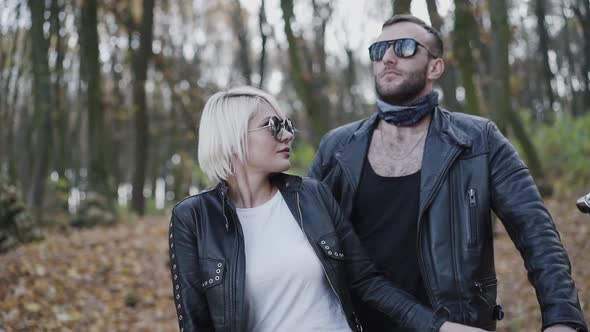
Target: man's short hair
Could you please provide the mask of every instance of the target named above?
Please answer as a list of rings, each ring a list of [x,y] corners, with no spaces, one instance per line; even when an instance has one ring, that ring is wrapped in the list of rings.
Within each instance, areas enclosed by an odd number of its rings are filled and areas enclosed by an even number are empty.
[[[423,28],[432,35],[434,42],[432,46],[435,47],[429,51],[438,57],[442,57],[444,52],[444,46],[443,41],[439,32],[435,29],[426,23],[422,20],[412,15],[406,14],[401,14],[393,16],[383,23],[382,29],[386,27],[397,23],[404,22],[408,22],[413,23]]]
[[[198,159],[201,170],[214,182],[220,182],[226,180],[235,173],[231,161],[235,158],[245,162],[247,158],[247,148],[248,126],[249,121],[260,109],[264,105],[270,106],[279,116],[284,117],[275,98],[269,94],[259,89],[247,86],[242,86],[219,92],[211,96],[205,104],[201,117],[198,135]]]

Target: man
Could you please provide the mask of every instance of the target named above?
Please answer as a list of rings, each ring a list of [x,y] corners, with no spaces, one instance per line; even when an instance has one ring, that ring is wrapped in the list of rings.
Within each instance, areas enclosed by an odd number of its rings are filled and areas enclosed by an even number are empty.
[[[438,33],[418,18],[407,15],[398,15],[385,22],[381,33],[369,50],[378,98],[377,113],[367,118],[333,130],[324,137],[311,167],[310,175],[324,182],[332,191],[339,202],[343,212],[352,222],[368,253],[393,282],[413,295],[420,301],[438,310],[447,310],[449,321],[489,330],[495,330],[497,321],[503,318],[503,310],[496,302],[496,280],[494,262],[491,210],[501,219],[524,260],[530,281],[535,288],[542,313],[543,331],[587,331],[575,286],[571,276],[570,263],[551,218],[525,165],[514,149],[493,123],[483,118],[450,112],[438,107],[438,97],[431,86],[444,73],[443,43]],[[357,312],[366,331],[401,331],[382,314],[357,303]]]

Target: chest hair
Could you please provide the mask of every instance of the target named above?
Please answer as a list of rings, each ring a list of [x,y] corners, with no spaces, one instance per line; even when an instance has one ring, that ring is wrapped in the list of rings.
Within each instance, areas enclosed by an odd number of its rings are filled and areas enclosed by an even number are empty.
[[[419,135],[405,136],[385,134],[378,126],[374,131],[368,153],[368,159],[375,173],[384,177],[399,177],[409,175],[415,173],[421,169],[425,141],[426,131]]]

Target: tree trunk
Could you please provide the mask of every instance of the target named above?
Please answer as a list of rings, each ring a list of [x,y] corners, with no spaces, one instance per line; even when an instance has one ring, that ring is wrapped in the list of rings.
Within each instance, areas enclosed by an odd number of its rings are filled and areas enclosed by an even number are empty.
[[[45,1],[29,0],[28,4],[31,12],[31,28],[32,50],[33,74],[33,101],[34,109],[32,121],[32,145],[34,153],[32,161],[33,163],[33,170],[31,184],[28,193],[28,205],[39,210],[42,206],[43,198],[49,165],[49,152],[51,145],[51,111],[50,76],[48,60],[48,40],[44,37],[43,28],[44,23]]]
[[[462,108],[456,97],[456,91],[457,87],[456,74],[457,69],[454,60],[446,58],[445,65],[445,72],[440,79],[440,84],[443,94],[442,105],[452,111],[461,111]],[[440,32],[443,24],[443,21],[438,12],[437,4],[435,0],[426,0],[427,4],[429,15],[433,28]]]
[[[546,10],[545,6],[546,6],[545,0],[535,0],[535,12],[537,20],[537,31],[539,38],[538,45],[541,56],[541,63],[543,79],[543,93],[541,95],[541,99],[543,102],[544,108],[542,113],[543,115],[543,120],[548,123],[552,122],[554,117],[553,110],[555,99],[551,83],[553,79],[553,74],[550,67],[548,54],[549,48],[549,38],[545,22]],[[545,95],[546,99],[542,96]]]
[[[265,12],[265,0],[261,0],[261,3],[259,11],[259,30],[261,38],[261,49],[258,68],[259,70],[259,78],[258,86],[261,90],[263,87],[265,77],[266,65],[266,46],[269,33],[270,25],[268,24]]]
[[[410,14],[411,4],[411,0],[392,0],[393,15],[404,14]]]
[[[281,0],[281,6],[283,13],[285,34],[289,45],[288,54],[290,62],[290,72],[296,92],[303,104],[311,129],[310,137],[313,144],[318,144],[321,136],[326,132],[329,127],[329,105],[324,96],[320,94],[316,95],[313,89],[313,75],[305,65],[301,54],[302,52],[300,44],[304,40],[296,38],[291,27],[292,22],[294,18],[293,7],[293,0]]]
[[[134,55],[134,75],[135,79],[133,91],[133,95],[135,112],[136,137],[135,148],[135,172],[133,180],[132,207],[134,211],[140,215],[145,214],[145,199],[143,195],[143,189],[145,182],[148,163],[149,127],[146,100],[145,86],[147,75],[147,68],[148,62],[152,54],[153,24],[153,16],[154,0],[143,0],[143,17],[140,30],[140,46]]]
[[[512,110],[510,92],[510,70],[509,59],[510,27],[508,20],[508,10],[506,0],[488,0],[489,5],[492,34],[492,49],[494,53],[491,59],[492,84],[491,99],[494,108],[499,115],[503,117],[505,123],[509,124],[516,138],[521,144],[530,170],[535,179],[542,182],[543,178],[543,173],[540,161],[535,148],[527,134],[522,122],[517,113]]]
[[[240,70],[243,79],[247,85],[252,85],[252,67],[250,59],[250,43],[247,30],[248,24],[244,21],[243,16],[242,8],[239,0],[233,0],[234,4],[232,14],[230,17],[233,29],[238,41],[237,46],[236,58],[238,63],[238,67]]]
[[[59,0],[52,0],[51,7],[51,34],[55,39],[56,61],[54,71],[53,94],[53,107],[55,118],[53,122],[56,124],[54,131],[56,157],[55,160],[56,169],[60,177],[64,177],[68,159],[67,138],[68,127],[67,118],[67,113],[62,104],[63,94],[62,80],[64,55],[63,40],[59,33],[61,26],[59,16],[64,7]]]
[[[16,81],[18,83],[19,75],[14,75],[20,72],[23,65],[18,56],[18,51],[24,48],[21,42],[22,39],[28,39],[24,34],[26,29],[19,29],[15,31],[8,50],[4,59],[0,60],[1,67],[0,70],[0,78],[4,83],[0,92],[0,175],[8,175],[8,181],[12,184],[16,183],[16,169],[12,151],[13,134],[15,130],[14,125],[14,119],[16,104],[11,102],[11,91],[17,91]],[[21,3],[16,5],[16,18],[14,22],[19,22],[21,13]]]
[[[14,183],[19,182],[24,191],[28,186],[30,179],[31,168],[30,163],[30,158],[23,158],[21,151],[14,147],[21,146],[29,146],[29,144],[12,144],[20,141],[23,134],[29,132],[26,118],[28,118],[28,112],[25,108],[19,108],[18,102],[20,90],[18,85],[24,72],[26,65],[25,61],[18,60],[19,65],[13,80],[12,96],[9,96],[9,100],[8,104],[12,105],[9,110],[9,119],[15,119],[17,114],[21,114],[20,121],[20,125],[16,124],[9,133],[8,139],[7,143],[9,147],[8,158],[9,156],[9,172],[10,178],[14,179]],[[24,35],[22,39],[23,45],[19,54],[18,59],[24,59],[28,57],[32,43],[28,35]],[[29,135],[23,135],[26,136],[25,141],[30,141]]]
[[[466,106],[466,112],[471,114],[480,115],[479,96],[475,81],[475,74],[474,59],[469,42],[469,32],[473,27],[470,26],[471,21],[470,17],[471,15],[470,0],[457,0],[455,3],[455,23],[453,35],[453,46],[461,72],[463,86],[465,90]]]
[[[96,0],[84,0],[81,11],[81,31],[80,35],[82,79],[86,84],[86,104],[87,110],[89,163],[88,168],[88,187],[89,191],[98,193],[106,199],[109,207],[113,208],[114,191],[111,185],[111,175],[108,168],[108,160],[109,138],[105,125],[105,117],[102,98],[102,88],[100,72],[99,51],[98,47],[99,39],[97,28],[97,5]]]
[[[573,87],[573,80],[577,75],[576,66],[576,62],[573,55],[571,47],[571,43],[570,20],[566,16],[565,9],[566,11],[566,4],[562,2],[561,7],[561,12],[564,24],[563,31],[563,51],[566,55],[565,58],[567,65],[567,70],[568,74],[566,80],[568,89],[571,94],[570,109],[570,113],[573,116],[577,116],[580,111],[581,106],[578,102],[578,96],[576,92]]]

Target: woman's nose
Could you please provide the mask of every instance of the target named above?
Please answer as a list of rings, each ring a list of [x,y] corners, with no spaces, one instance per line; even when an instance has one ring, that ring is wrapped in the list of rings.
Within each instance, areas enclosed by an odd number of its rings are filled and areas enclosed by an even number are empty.
[[[294,134],[290,132],[284,128],[282,128],[279,137],[279,141],[283,143],[286,143],[292,141],[294,138]]]

